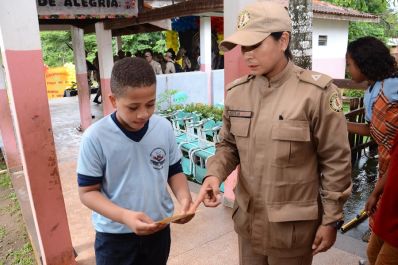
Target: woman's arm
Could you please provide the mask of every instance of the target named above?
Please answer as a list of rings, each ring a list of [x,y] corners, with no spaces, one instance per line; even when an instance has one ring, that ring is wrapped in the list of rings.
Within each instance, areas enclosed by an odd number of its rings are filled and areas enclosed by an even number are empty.
[[[388,176],[388,174],[387,174],[383,177],[378,179],[378,180],[373,191],[369,197],[367,201],[365,207],[366,212],[367,210],[368,215],[372,215],[375,213],[377,204],[378,201],[380,196],[383,192],[385,183]]]
[[[364,136],[370,136],[370,132],[369,125],[365,123],[359,123],[351,122],[347,122],[347,124],[348,132],[358,134]]]

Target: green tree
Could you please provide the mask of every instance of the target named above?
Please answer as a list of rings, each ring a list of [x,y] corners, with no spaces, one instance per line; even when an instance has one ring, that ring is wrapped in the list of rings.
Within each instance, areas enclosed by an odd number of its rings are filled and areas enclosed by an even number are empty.
[[[51,31],[49,32],[41,32],[41,37],[43,56],[44,62],[49,66],[53,67],[57,66],[61,66],[68,62],[73,62],[73,53],[70,47],[71,45],[71,31]]]
[[[129,51],[133,54],[144,52],[147,49],[151,49],[155,52],[163,53],[166,49],[166,45],[165,36],[164,32],[152,32],[150,33],[145,33],[122,36],[123,43],[122,48],[125,51]]]
[[[326,1],[340,6],[347,7],[361,11],[374,14],[380,16],[380,23],[376,23],[354,22],[350,23],[349,34],[349,40],[351,41],[363,36],[372,36],[376,37],[385,41],[389,38],[397,36],[398,30],[397,16],[390,8],[391,5],[395,4],[395,0],[389,0],[391,1],[383,0],[324,0]]]
[[[49,31],[45,32],[41,32],[41,38],[44,63],[52,67],[61,66],[68,62],[73,62],[73,56],[71,35],[70,31]],[[146,33],[122,36],[123,43],[122,47],[124,51],[129,51],[133,53],[142,52],[146,49],[151,49],[155,52],[163,53],[166,49],[166,44],[165,37],[163,32],[153,32],[149,33]],[[87,34],[84,36],[85,48],[87,52],[87,58],[90,62],[94,59],[97,49],[96,34]],[[113,40],[113,48],[114,54],[116,54],[115,45],[115,40]]]

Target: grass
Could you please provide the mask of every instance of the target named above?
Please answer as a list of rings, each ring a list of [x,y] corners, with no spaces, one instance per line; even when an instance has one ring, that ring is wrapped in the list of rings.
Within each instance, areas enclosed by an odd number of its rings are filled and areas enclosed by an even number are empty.
[[[7,232],[5,226],[1,225],[3,226],[0,226],[0,243],[5,236],[6,236]]]
[[[5,173],[0,175],[0,187],[4,188],[8,188],[7,189],[12,187],[11,182],[11,180],[8,174],[9,173]]]
[[[33,251],[32,247],[30,243],[25,243],[23,247],[17,250],[11,252],[10,255],[12,258],[12,264],[15,265],[31,265],[35,263],[32,253]]]
[[[8,190],[1,199],[5,199],[9,201],[8,205],[0,209],[0,214],[5,214],[11,216],[18,215],[10,218],[19,224],[20,228],[16,238],[11,239],[17,241],[21,240],[24,242],[23,246],[17,249],[10,249],[8,253],[3,253],[7,257],[0,257],[0,265],[5,265],[7,260],[7,264],[14,265],[31,265],[36,264],[34,259],[33,250],[30,242],[26,235],[25,228],[23,221],[22,222],[20,207],[16,194],[12,188],[11,178],[8,173],[0,174],[0,189]],[[12,233],[8,233],[6,226],[0,224],[0,243],[4,240],[9,240]],[[6,169],[6,164],[2,158],[2,154],[0,149],[0,170]]]

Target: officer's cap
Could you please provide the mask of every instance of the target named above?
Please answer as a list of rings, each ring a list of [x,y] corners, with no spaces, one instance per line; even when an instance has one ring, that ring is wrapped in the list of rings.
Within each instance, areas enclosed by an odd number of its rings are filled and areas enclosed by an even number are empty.
[[[236,45],[249,46],[255,45],[262,41],[274,32],[292,31],[291,20],[285,7],[277,3],[269,1],[261,1],[246,6],[240,13],[238,18],[237,29],[235,33],[228,37],[220,43],[220,50],[227,51],[233,49]]]

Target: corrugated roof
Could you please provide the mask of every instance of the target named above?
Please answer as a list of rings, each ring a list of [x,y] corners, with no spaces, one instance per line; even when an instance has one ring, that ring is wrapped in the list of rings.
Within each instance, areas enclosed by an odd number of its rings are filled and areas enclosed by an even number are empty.
[[[343,7],[335,5],[330,3],[317,0],[313,0],[313,13],[315,18],[326,18],[340,20],[358,21],[377,22],[379,21],[379,17],[375,15],[348,8]],[[288,7],[289,1],[287,0],[275,0],[278,2]]]
[[[368,13],[360,12],[360,11],[349,8],[342,7],[334,5],[330,3],[317,0],[313,0],[313,12],[316,13],[332,14],[356,17],[369,18],[377,19],[378,17],[374,15]]]

